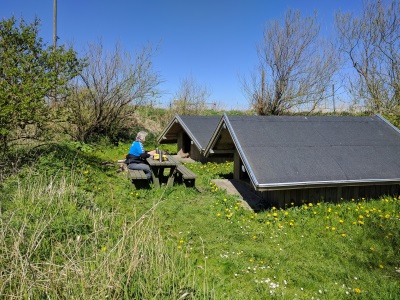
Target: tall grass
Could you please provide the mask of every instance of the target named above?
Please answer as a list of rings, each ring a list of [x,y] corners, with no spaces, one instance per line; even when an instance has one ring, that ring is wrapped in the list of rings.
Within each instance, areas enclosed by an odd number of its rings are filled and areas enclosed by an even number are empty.
[[[13,299],[106,299],[365,299],[400,299],[400,197],[384,197],[377,199],[352,199],[338,203],[309,203],[306,198],[303,205],[279,209],[274,208],[257,213],[245,209],[242,200],[219,189],[211,180],[215,178],[230,178],[234,164],[195,163],[185,165],[198,174],[195,190],[181,185],[158,189],[135,189],[123,172],[116,172],[119,167],[108,162],[122,158],[130,144],[121,144],[107,149],[94,150],[88,154],[58,147],[39,156],[33,166],[20,169],[17,176],[9,175],[0,185],[0,298]]]
[[[32,299],[41,298],[54,299],[63,298],[74,299],[176,299],[196,294],[201,295],[205,291],[196,289],[196,270],[191,267],[183,253],[170,246],[160,233],[159,226],[155,223],[154,210],[162,200],[158,200],[144,213],[139,216],[133,214],[129,216],[118,210],[107,211],[99,208],[95,205],[89,205],[81,198],[86,196],[79,191],[81,176],[76,170],[50,177],[32,170],[22,179],[16,177],[7,183],[13,187],[5,196],[0,213],[0,297],[14,299]]]

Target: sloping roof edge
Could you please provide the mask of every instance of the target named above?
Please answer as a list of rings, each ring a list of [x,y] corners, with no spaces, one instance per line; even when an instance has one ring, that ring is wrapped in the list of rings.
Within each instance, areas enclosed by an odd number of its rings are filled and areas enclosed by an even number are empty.
[[[246,170],[248,173],[252,183],[255,189],[258,185],[258,183],[256,178],[253,172],[247,159],[244,154],[240,144],[230,123],[228,115],[224,112],[223,115],[212,136],[211,137],[209,142],[205,149],[204,154],[206,157],[211,153],[212,149],[217,141],[217,137],[218,137],[224,125],[225,125],[229,132],[231,136],[235,146],[239,154],[240,158],[245,166]]]
[[[200,152],[202,152],[201,146],[197,139],[196,138],[187,126],[185,122],[183,121],[179,115],[176,115],[177,118],[179,122],[188,135],[194,143]]]
[[[166,135],[166,133],[170,130],[172,126],[176,121],[176,119],[178,115],[176,113],[175,115],[171,120],[166,127],[161,133],[157,139],[157,143],[160,144],[161,140],[163,140],[165,135]]]
[[[253,171],[245,155],[237,137],[233,129],[229,120],[229,116],[224,113],[224,117],[225,123],[235,145],[236,149],[245,168],[253,185],[256,190],[258,189],[259,184]]]
[[[194,143],[197,148],[198,148],[201,153],[204,149],[201,149],[201,145],[200,144],[196,138],[187,126],[180,116],[176,113],[174,117],[169,123],[166,128],[161,134],[157,140],[158,143],[160,143],[163,138],[169,130],[170,130],[174,123],[178,122],[182,127]]]
[[[400,134],[400,129],[395,126],[386,119],[381,115],[379,114],[374,115],[379,118],[384,122],[387,124],[385,125],[387,125],[394,130],[399,134]]]
[[[212,135],[211,136],[209,141],[207,145],[204,150],[204,156],[208,157],[212,149],[216,142],[216,138],[220,133],[224,120],[225,113],[224,113],[221,118]]]

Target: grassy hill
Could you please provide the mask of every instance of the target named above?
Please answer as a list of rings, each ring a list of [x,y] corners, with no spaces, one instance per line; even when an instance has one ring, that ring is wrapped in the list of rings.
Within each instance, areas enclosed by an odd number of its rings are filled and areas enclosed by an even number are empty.
[[[0,186],[1,197],[0,220],[0,298],[137,299],[399,299],[400,265],[400,198],[385,197],[381,199],[356,199],[338,204],[304,202],[303,206],[269,210],[257,213],[244,209],[241,199],[227,194],[212,183],[211,179],[232,176],[233,164],[186,164],[199,175],[196,182],[197,190],[178,185],[170,188],[136,190],[114,162],[123,157],[130,144],[93,146],[70,143],[47,146],[29,154],[19,170],[3,180]]]

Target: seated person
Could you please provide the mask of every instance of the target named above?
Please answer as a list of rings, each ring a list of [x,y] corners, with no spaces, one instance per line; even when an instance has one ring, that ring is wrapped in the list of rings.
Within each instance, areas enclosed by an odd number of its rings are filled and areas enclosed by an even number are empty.
[[[135,140],[132,144],[129,151],[125,161],[129,169],[136,170],[143,170],[146,175],[149,181],[152,177],[151,170],[146,160],[148,158],[155,154],[155,150],[147,152],[144,148],[143,143],[146,139],[147,133],[141,130],[137,135]]]

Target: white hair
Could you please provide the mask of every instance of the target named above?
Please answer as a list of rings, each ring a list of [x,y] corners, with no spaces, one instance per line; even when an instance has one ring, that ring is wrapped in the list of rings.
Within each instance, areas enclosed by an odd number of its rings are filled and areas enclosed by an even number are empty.
[[[139,131],[136,137],[137,140],[144,141],[146,138],[147,134],[148,133],[144,131],[140,131],[140,133]]]

